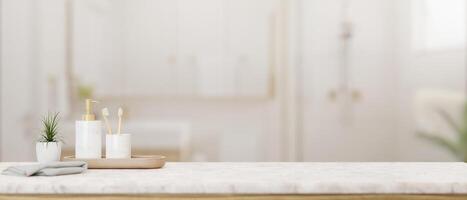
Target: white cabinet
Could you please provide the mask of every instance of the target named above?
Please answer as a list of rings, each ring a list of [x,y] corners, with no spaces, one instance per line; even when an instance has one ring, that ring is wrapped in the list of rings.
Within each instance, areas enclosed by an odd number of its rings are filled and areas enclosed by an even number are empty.
[[[121,21],[123,25],[122,29],[116,31],[123,31],[124,35],[123,38],[122,55],[124,59],[121,81],[124,88],[124,95],[132,96],[139,95],[150,96],[167,94],[171,95],[175,94],[176,81],[177,79],[174,69],[176,67],[175,58],[177,51],[177,23],[174,23],[177,16],[177,2],[169,0],[138,0],[134,1],[124,1],[125,7]]]
[[[93,85],[96,96],[178,96],[201,97],[264,97],[269,95],[273,60],[271,50],[275,42],[273,38],[274,15],[278,9],[278,1],[257,0],[253,1],[205,0],[81,0],[73,2],[72,15],[74,20],[71,26],[73,40],[73,70],[81,85]]]
[[[227,94],[231,94],[231,77],[228,76],[228,68],[224,67],[224,48],[223,41],[224,37],[223,26],[224,15],[223,1],[215,0],[180,0],[178,5],[179,9],[178,21],[179,27],[178,46],[180,65],[178,65],[179,75],[189,76],[187,80],[182,80],[177,89],[181,91],[190,91],[198,95],[209,96]]]
[[[278,9],[279,5],[278,1],[268,0],[258,0],[253,2],[250,0],[239,0],[233,1],[225,0],[225,25],[226,33],[225,40],[226,44],[225,57],[225,64],[234,75],[233,86],[233,90],[235,94],[242,96],[268,95],[273,62],[276,55],[272,53],[277,43],[274,39],[275,33],[273,28],[277,25]]]

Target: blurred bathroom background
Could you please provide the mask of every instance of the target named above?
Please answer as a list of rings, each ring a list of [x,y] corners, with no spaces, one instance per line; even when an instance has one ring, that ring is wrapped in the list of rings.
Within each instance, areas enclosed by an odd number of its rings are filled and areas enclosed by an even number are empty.
[[[61,112],[60,132],[66,141],[64,155],[73,155],[74,123],[84,111],[83,103],[86,98],[99,99],[96,114],[105,106],[110,108],[112,121],[116,121],[117,108],[121,106],[126,110],[123,126],[124,132],[133,134],[133,154],[163,154],[175,161],[456,161],[450,153],[418,137],[418,131],[425,131],[453,139],[456,135],[435,111],[443,109],[460,122],[467,89],[466,37],[467,1],[463,0],[163,0],[0,0],[1,50],[0,161],[31,161],[35,158],[34,142],[40,132],[40,117],[48,112]]]

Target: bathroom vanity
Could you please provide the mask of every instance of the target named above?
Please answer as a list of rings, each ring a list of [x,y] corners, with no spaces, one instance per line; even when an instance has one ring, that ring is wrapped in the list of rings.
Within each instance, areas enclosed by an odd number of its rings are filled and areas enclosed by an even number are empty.
[[[167,163],[164,168],[151,170],[89,170],[83,174],[52,177],[20,177],[0,175],[0,199],[70,199],[128,199],[131,195],[131,199],[305,199],[323,200],[334,199],[441,199],[467,199],[467,164],[463,163]],[[9,166],[28,163],[0,163],[0,171]]]

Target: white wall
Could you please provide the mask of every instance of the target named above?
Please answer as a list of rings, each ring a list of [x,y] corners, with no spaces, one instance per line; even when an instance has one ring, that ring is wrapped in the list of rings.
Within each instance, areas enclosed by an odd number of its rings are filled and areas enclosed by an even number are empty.
[[[34,47],[36,46],[34,36],[37,27],[34,26],[33,21],[36,11],[33,9],[34,1],[26,0],[2,0],[1,19],[2,43],[1,62],[2,71],[1,76],[1,93],[2,123],[1,132],[2,136],[1,145],[2,160],[7,161],[20,161],[31,160],[34,147],[34,136],[37,131],[35,124],[38,120],[38,115],[34,112],[36,108],[41,102],[38,96],[37,89],[32,87],[38,78],[34,76],[38,71],[37,58]]]

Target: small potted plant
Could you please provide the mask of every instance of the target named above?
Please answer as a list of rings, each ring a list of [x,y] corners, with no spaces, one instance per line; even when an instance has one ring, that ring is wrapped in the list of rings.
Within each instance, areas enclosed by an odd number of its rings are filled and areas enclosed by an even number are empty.
[[[61,140],[58,134],[59,112],[54,114],[48,114],[42,118],[42,123],[43,127],[41,135],[39,140],[36,144],[36,154],[38,162],[44,163],[45,162],[60,161],[61,153]]]

